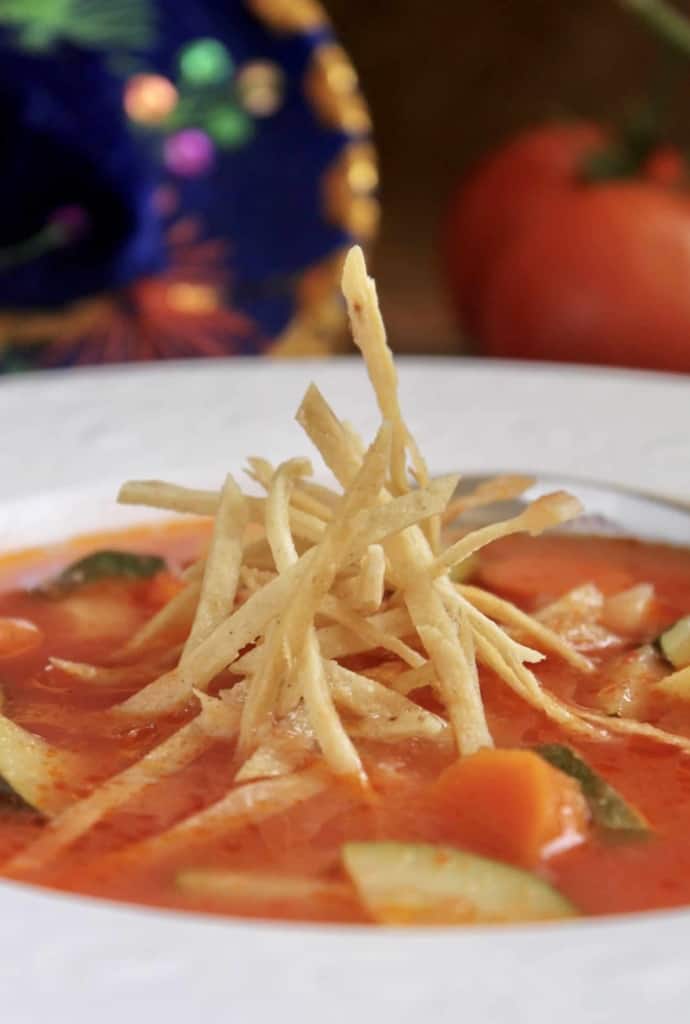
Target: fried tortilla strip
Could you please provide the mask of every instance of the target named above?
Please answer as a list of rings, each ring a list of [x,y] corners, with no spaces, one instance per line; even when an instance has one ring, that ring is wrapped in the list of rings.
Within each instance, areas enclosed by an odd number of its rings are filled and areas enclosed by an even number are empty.
[[[16,877],[29,875],[39,870],[111,812],[126,803],[147,787],[181,770],[198,757],[218,739],[230,740],[236,735],[239,724],[240,713],[238,709],[221,700],[206,697],[199,714],[132,765],[99,786],[88,796],[70,805],[51,821],[36,840],[15,856],[6,866],[5,871]]]
[[[196,648],[184,670],[176,669],[153,682],[115,709],[126,715],[141,716],[155,715],[178,708],[189,698],[194,687],[204,691],[216,675],[235,660],[242,649],[264,634],[268,623],[281,614],[291,599],[296,583],[306,571],[310,573],[315,551],[313,547],[300,557],[299,561],[278,576],[250,598],[214,630],[212,634]],[[370,543],[381,543],[389,533],[401,531],[429,514],[430,509],[437,511],[443,507],[454,487],[457,477],[448,477],[433,482],[428,489],[410,493],[363,514],[356,525],[355,535],[342,564],[352,564],[358,561]]]
[[[225,619],[234,606],[242,561],[244,533],[249,519],[244,496],[232,476],[228,474],[221,493],[206,561],[196,613],[180,659],[183,665],[200,642],[207,638],[220,622]]]
[[[143,506],[202,516],[216,516],[221,494],[216,491],[190,488],[161,481],[129,481],[121,487],[118,496],[118,501],[123,504]],[[297,508],[291,508],[290,513],[291,525],[294,533],[314,544],[319,540],[324,530],[324,524],[322,520]],[[263,522],[266,498],[244,495],[252,522]]]

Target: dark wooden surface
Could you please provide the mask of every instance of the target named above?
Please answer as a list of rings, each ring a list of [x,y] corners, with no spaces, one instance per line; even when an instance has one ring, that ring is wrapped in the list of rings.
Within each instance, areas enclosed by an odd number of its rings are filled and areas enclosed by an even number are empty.
[[[463,346],[444,293],[437,254],[438,225],[452,185],[478,155],[513,131],[559,111],[608,119],[620,116],[631,95],[645,88],[658,59],[658,45],[611,0],[375,0],[323,0],[338,33],[357,68],[372,111],[381,166],[383,217],[374,264],[391,338],[399,350],[435,353],[460,351]],[[677,130],[688,137],[685,120],[690,94],[685,86],[672,100]]]

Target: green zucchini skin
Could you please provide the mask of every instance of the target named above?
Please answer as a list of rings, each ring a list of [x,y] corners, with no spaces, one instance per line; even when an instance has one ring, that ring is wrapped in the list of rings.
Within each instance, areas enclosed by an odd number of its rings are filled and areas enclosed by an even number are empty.
[[[690,665],[690,615],[686,615],[680,619],[657,637],[657,645],[662,655],[674,669],[681,669]]]
[[[32,814],[42,818],[44,817],[40,811],[25,800],[10,784],[1,774],[0,776],[0,812],[6,811],[15,813],[26,814]]]
[[[648,834],[650,830],[649,826],[642,815],[624,799],[618,791],[599,775],[569,747],[559,744],[544,744],[534,748],[537,753],[554,767],[576,780],[580,785],[595,823],[604,829],[640,834]]]

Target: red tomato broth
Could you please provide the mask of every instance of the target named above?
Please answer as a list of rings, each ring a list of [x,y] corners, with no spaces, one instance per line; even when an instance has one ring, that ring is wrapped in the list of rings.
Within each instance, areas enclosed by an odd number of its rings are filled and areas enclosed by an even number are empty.
[[[45,886],[135,903],[249,917],[342,922],[367,921],[354,896],[341,892],[304,901],[235,899],[221,904],[207,896],[191,897],[175,889],[174,878],[180,868],[210,867],[295,874],[342,881],[339,849],[347,839],[384,839],[453,843],[452,828],[429,798],[432,784],[453,756],[421,740],[389,744],[361,741],[359,746],[376,795],[368,803],[342,783],[333,783],[326,792],[254,826],[172,846],[154,859],[137,858],[135,844],[219,799],[231,785],[233,765],[231,745],[219,741],[180,774],[156,784],[101,822],[31,881]],[[481,670],[481,686],[491,730],[498,747],[530,746],[543,742],[564,742],[573,747],[647,817],[653,831],[649,839],[612,842],[594,828],[587,842],[541,864],[538,870],[588,915],[690,905],[690,757],[668,747],[640,740],[583,741],[566,734],[520,700],[488,670]],[[101,662],[129,636],[129,627],[97,641],[72,630],[59,618],[59,604],[23,591],[0,592],[0,615],[32,620],[46,633],[43,646],[0,664],[6,715],[59,746],[87,755],[94,764],[89,786],[134,762],[191,716],[192,708],[154,722],[126,722],[105,713],[107,708],[140,687],[100,686],[72,679],[46,665],[50,655]],[[578,584],[593,581],[608,593],[637,582],[653,582],[659,598],[655,614],[662,626],[690,610],[690,551],[615,539],[552,536],[544,538],[513,537],[497,543],[483,553],[478,582],[509,597],[528,610]],[[590,705],[600,674],[586,678],[553,656],[535,670],[546,687],[569,700]],[[193,558],[207,541],[207,528],[196,523],[181,532],[156,529],[138,549],[164,553],[177,564]],[[41,821],[34,814],[0,810],[0,863],[40,833]],[[117,592],[141,625],[155,609],[147,582],[126,580],[88,585],[93,595]],[[690,706],[661,699],[653,703],[649,718],[690,736]],[[48,552],[46,576],[75,555],[63,547],[59,556]],[[439,711],[430,690],[415,693],[420,704]],[[601,653],[601,665],[626,648],[621,645]],[[107,544],[126,548],[132,535],[124,533]],[[8,575],[15,582],[20,562],[13,556]]]

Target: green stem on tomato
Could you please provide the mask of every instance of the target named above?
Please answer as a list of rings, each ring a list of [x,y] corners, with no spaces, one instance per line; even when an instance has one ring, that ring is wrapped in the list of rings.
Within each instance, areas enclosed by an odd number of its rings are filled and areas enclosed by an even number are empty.
[[[656,84],[645,101],[629,111],[614,141],[588,156],[581,170],[581,178],[583,182],[592,184],[635,177],[654,151],[668,135],[668,113],[679,74],[685,74],[687,60],[690,56],[690,20],[664,0],[617,0],[619,6],[636,16],[653,32],[663,49],[661,54]]]
[[[690,20],[664,0],[617,0],[619,5],[642,20],[655,32],[658,37],[670,46],[690,57]]]

